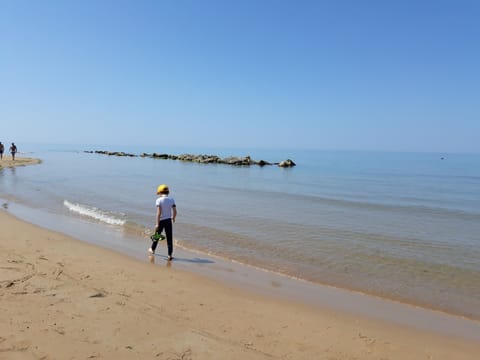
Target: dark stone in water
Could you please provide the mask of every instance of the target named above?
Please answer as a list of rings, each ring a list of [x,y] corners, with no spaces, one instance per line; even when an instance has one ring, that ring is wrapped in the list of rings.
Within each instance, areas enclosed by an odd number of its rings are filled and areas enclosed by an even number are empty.
[[[288,159],[283,161],[278,164],[279,167],[293,167],[297,165],[290,159]]]

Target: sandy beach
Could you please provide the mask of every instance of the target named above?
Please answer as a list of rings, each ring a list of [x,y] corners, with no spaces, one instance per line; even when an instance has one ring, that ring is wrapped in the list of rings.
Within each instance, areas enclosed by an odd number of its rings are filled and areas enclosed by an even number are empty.
[[[37,164],[41,163],[41,160],[39,159],[24,157],[18,157],[17,156],[15,160],[12,160],[11,156],[8,154],[4,154],[3,158],[0,162],[0,168],[2,167],[11,168],[9,167],[21,166]]]
[[[157,266],[22,221],[10,215],[6,204],[0,212],[0,359],[468,359],[477,359],[480,345],[473,340],[453,337],[336,311],[320,306],[312,306],[261,295],[169,266]],[[19,159],[13,165],[27,164]]]

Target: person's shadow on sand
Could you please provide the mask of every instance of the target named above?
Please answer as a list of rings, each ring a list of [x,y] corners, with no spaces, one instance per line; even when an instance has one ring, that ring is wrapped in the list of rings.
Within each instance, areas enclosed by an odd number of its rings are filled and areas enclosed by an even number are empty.
[[[173,259],[169,261],[168,260],[168,256],[157,254],[153,254],[155,255],[149,255],[149,259],[151,263],[155,263],[155,258],[157,257],[161,258],[169,263],[174,262],[184,262],[200,264],[211,264],[216,263],[213,261],[208,259],[196,258],[185,258],[173,257]]]

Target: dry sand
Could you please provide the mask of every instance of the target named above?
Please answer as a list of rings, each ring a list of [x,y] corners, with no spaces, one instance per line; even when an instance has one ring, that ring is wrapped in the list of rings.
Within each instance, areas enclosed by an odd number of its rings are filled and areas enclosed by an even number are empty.
[[[477,359],[480,352],[480,344],[468,339],[461,339],[325,309],[263,296],[221,284],[209,279],[171,267],[163,267],[134,259],[21,221],[2,209],[0,213],[0,359],[269,359]]]

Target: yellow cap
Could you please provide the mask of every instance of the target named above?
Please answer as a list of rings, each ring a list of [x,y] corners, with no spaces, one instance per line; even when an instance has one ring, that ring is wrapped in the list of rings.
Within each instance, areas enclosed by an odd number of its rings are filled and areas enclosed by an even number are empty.
[[[169,188],[166,184],[162,184],[158,186],[157,190],[157,194],[168,194],[169,192]]]

